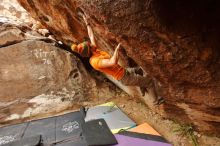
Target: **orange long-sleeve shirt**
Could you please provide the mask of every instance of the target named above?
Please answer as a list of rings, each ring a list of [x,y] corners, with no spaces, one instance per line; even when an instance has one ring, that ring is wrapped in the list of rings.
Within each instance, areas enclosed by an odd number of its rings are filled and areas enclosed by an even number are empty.
[[[116,80],[120,80],[124,75],[125,71],[125,69],[118,64],[115,65],[111,67],[103,68],[99,67],[99,61],[102,59],[110,59],[111,57],[108,53],[97,49],[96,50],[92,52],[92,55],[90,59],[90,63],[93,68],[99,71],[107,74],[113,76]]]

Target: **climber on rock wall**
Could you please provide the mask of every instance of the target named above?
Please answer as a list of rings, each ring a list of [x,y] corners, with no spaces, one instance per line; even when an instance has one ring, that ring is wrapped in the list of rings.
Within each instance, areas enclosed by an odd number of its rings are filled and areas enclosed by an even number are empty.
[[[91,65],[94,69],[104,73],[110,75],[117,80],[122,82],[122,84],[129,86],[139,86],[142,90],[143,92],[143,87],[147,93],[150,88],[154,88],[154,82],[150,77],[146,76],[146,77],[133,73],[130,72],[118,64],[119,56],[119,51],[121,44],[119,43],[116,48],[112,56],[110,56],[107,52],[97,49],[94,34],[85,14],[82,14],[83,19],[87,27],[88,33],[90,39],[90,43],[89,41],[85,41],[77,45],[78,44],[71,44],[71,49],[75,52],[79,54],[83,57],[90,57],[89,61]],[[158,102],[158,99],[156,94],[154,95],[156,95],[154,99],[155,104],[159,103]],[[144,94],[142,91],[143,96],[145,95],[145,91]]]

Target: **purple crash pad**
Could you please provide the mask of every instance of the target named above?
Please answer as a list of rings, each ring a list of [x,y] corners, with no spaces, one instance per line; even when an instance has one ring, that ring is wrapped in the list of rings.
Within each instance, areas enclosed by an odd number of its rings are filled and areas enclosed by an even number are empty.
[[[160,142],[149,140],[142,139],[138,138],[135,138],[127,136],[115,134],[115,136],[118,142],[118,144],[114,145],[111,146],[172,146],[171,144]]]

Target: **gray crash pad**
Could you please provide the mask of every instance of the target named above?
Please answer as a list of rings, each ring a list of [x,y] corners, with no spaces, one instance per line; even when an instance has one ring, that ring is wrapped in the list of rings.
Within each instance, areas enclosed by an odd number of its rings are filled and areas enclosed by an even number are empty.
[[[39,135],[31,137],[23,138],[19,140],[14,141],[7,144],[2,145],[5,146],[42,146],[41,143],[41,135]]]
[[[32,121],[20,124],[13,125],[0,128],[0,146],[4,145],[5,144],[9,144],[15,141],[19,141],[28,142],[28,138],[31,137],[36,137],[37,135],[41,135],[41,142],[45,145],[62,145],[62,143],[66,143],[67,142],[71,143],[71,140],[73,146],[84,146],[84,141],[82,137],[82,126],[81,126],[84,121],[82,114],[78,111],[59,116],[53,117],[37,120]],[[76,145],[73,145],[74,141]]]
[[[51,118],[44,119],[33,121],[28,123],[28,126],[24,134],[23,138],[26,138],[32,136],[38,135],[42,135],[42,139],[43,143],[48,143],[52,142],[56,140],[55,137],[56,118],[57,117],[53,117]]]
[[[82,133],[82,124],[84,121],[83,117],[80,112],[76,112],[73,114],[74,113],[67,114],[63,116],[57,117],[56,120],[56,142],[63,141],[61,140],[67,139],[71,139],[71,137],[75,138],[76,137],[80,137],[80,136]]]
[[[21,123],[23,124],[19,124],[5,127],[1,127],[0,130],[0,146],[14,141],[19,140],[21,139],[23,135],[25,130],[27,127],[27,123]]]

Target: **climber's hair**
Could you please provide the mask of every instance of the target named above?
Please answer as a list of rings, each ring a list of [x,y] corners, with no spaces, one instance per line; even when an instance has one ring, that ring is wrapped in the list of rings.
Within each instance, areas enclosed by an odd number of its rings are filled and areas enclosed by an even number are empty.
[[[74,42],[71,46],[71,50],[75,52],[76,52],[77,46],[76,42],[75,44]]]
[[[79,44],[72,44],[71,46],[71,50],[76,53],[77,53],[82,57],[91,57],[92,53],[92,48],[95,46],[91,46],[90,42],[86,41],[83,42]]]

